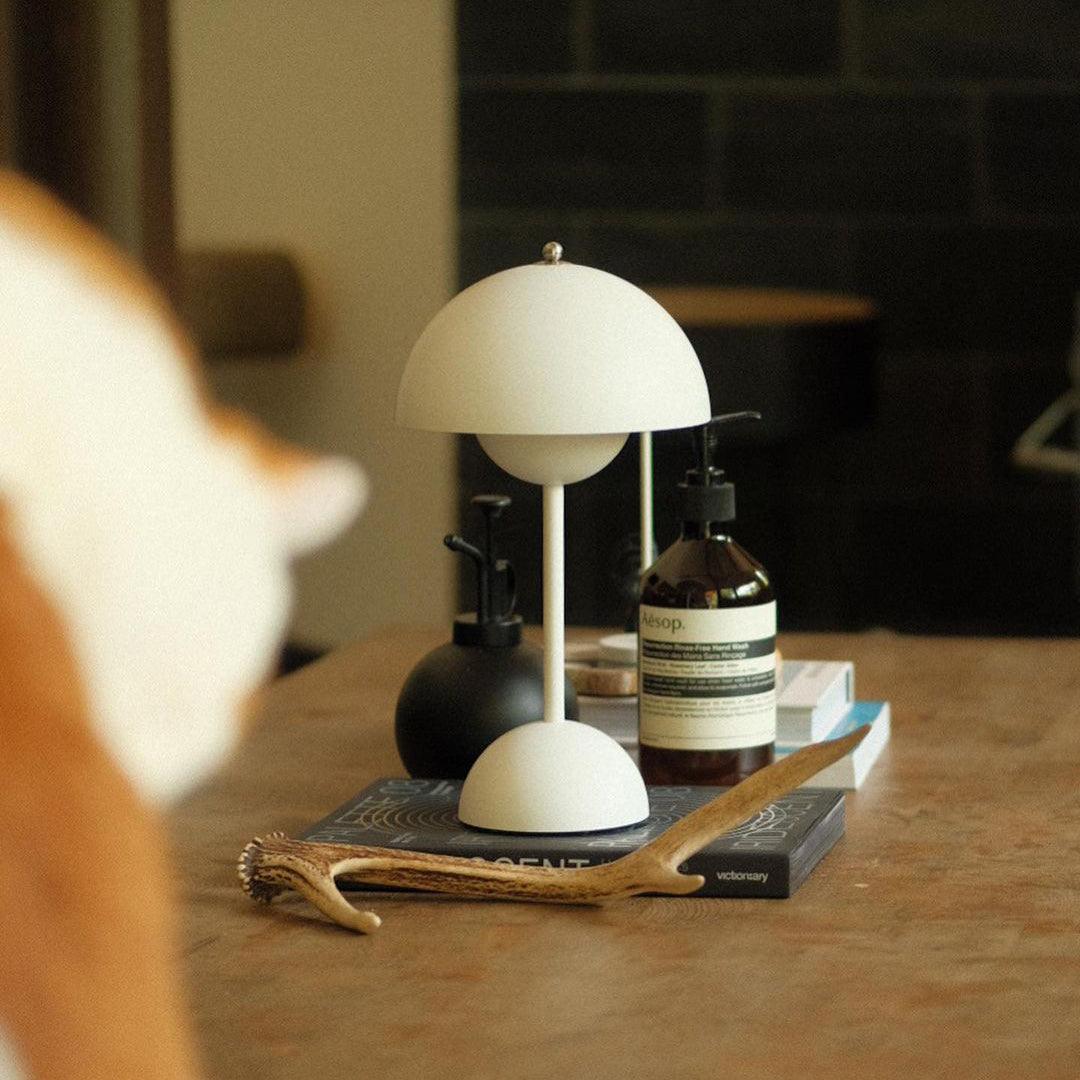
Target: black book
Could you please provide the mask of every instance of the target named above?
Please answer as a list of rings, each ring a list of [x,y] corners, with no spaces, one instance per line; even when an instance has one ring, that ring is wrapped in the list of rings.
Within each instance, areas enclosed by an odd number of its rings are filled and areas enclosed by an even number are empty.
[[[456,812],[461,786],[460,781],[386,778],[376,781],[303,834],[302,839],[319,842],[355,844],[488,859],[504,863],[570,868],[608,862],[643,845],[677,820],[716,796],[723,788],[653,786],[649,788],[651,814],[644,824],[624,830],[566,835],[513,835],[478,831],[460,823]],[[844,799],[841,790],[803,788],[778,799],[756,815],[690,858],[683,869],[705,876],[706,883],[695,896],[785,898],[791,896],[844,832]]]

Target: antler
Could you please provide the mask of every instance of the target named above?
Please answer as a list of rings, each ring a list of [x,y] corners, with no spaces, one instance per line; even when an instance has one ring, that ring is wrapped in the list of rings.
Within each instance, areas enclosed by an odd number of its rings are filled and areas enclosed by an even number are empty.
[[[360,911],[347,901],[336,885],[338,880],[482,898],[570,904],[601,904],[647,892],[680,895],[696,892],[704,883],[704,877],[680,873],[678,868],[687,858],[854,749],[870,729],[865,726],[840,739],[808,746],[763,769],[685,817],[643,847],[614,861],[575,870],[505,865],[478,858],[465,858],[366,846],[296,841],[278,832],[252,841],[242,852],[238,868],[243,888],[254,900],[268,902],[288,888],[300,893],[327,917],[353,931],[368,933],[378,928],[382,921],[371,911]]]

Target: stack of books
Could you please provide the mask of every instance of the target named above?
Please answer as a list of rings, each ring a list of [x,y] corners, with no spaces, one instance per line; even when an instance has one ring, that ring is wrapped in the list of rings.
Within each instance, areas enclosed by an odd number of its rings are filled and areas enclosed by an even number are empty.
[[[781,758],[807,744],[838,738],[863,725],[871,725],[871,731],[855,750],[814,777],[807,786],[855,789],[861,785],[890,738],[890,708],[888,702],[863,702],[855,700],[853,663],[846,661],[802,661],[785,659],[781,666],[777,695],[777,730],[776,757]]]
[[[889,702],[856,701],[853,663],[846,661],[806,661],[783,659],[777,690],[777,730],[776,757],[780,758],[809,743],[838,738],[861,725],[871,725],[871,732],[851,754],[817,775],[806,786],[856,789],[861,785],[891,738]],[[637,752],[637,698],[635,694],[598,695],[578,692],[580,719],[606,732],[636,758]],[[616,666],[615,658],[605,656],[599,660],[600,666]]]

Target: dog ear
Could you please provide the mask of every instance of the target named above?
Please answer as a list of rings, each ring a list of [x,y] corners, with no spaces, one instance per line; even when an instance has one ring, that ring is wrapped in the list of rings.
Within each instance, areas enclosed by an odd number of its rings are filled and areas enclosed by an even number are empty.
[[[8,534],[0,506],[0,927],[0,1041],[6,1039],[32,1077],[78,1080],[100,1077],[180,1078],[196,1073],[172,962],[174,947],[163,839],[154,820],[92,734],[78,673],[60,618],[24,566]]]
[[[248,459],[260,476],[270,484],[276,508],[279,527],[287,550],[294,556],[303,555],[335,539],[356,517],[367,499],[368,487],[364,472],[353,462],[341,457],[315,455],[277,438],[246,414],[217,405],[207,406],[211,425],[219,437],[232,444]]]

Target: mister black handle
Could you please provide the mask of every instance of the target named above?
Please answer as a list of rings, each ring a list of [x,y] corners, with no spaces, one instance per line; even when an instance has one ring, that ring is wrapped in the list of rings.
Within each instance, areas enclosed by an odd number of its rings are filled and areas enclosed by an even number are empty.
[[[449,548],[470,558],[476,563],[478,576],[477,622],[481,624],[487,624],[493,617],[493,586],[498,575],[505,574],[509,596],[509,609],[505,612],[494,613],[495,619],[511,612],[515,601],[515,591],[513,571],[504,560],[495,560],[493,529],[493,523],[511,503],[510,496],[495,494],[481,494],[471,498],[471,504],[478,507],[485,517],[485,532],[484,547],[482,551],[459,536],[451,534],[444,537],[444,544]]]
[[[472,497],[471,504],[479,508],[485,517],[485,554],[489,570],[494,569],[495,559],[493,533],[494,522],[511,503],[511,498],[505,495],[493,494],[482,494]]]

